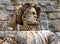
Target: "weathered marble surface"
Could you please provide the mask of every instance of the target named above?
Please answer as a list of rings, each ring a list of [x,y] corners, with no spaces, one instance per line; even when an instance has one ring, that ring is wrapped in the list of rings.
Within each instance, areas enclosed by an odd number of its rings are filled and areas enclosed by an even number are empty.
[[[14,37],[16,40],[15,41],[17,44],[48,44],[49,43],[49,44],[56,44],[56,35],[53,33],[49,31],[18,31],[17,33],[16,31],[11,32],[12,31],[0,32],[0,39],[4,40],[2,38],[4,38],[7,37],[8,39],[5,40],[5,41],[2,42],[7,42],[8,43],[8,41],[10,42],[13,42],[11,40],[13,40]],[[12,37],[10,41],[9,37]],[[8,40],[6,41],[6,40]],[[8,36],[8,37],[7,36]],[[1,41],[0,42],[1,42]]]
[[[58,32],[56,34],[58,43],[56,44],[60,44],[60,35],[59,37],[60,33],[60,1],[59,4],[55,1],[50,1],[46,0],[36,1],[36,0],[35,1],[36,4],[38,1],[38,5],[39,4],[41,9],[41,13],[39,18],[40,22],[40,26],[42,30],[49,30],[54,32]],[[16,21],[13,20],[16,19],[15,12],[16,14],[16,7],[18,7],[20,3],[24,1],[25,4],[26,0],[19,0],[15,1],[7,0],[0,0],[0,30],[4,30],[2,31],[8,30],[13,30],[14,27],[15,31],[17,28],[19,30],[17,25],[16,29],[14,26],[16,26]],[[23,41],[25,42],[27,42],[23,40],[26,40],[24,39],[25,35],[26,34],[21,35],[24,37],[21,37],[22,41],[21,39],[22,43],[20,44],[24,44]],[[28,0],[30,1],[27,0],[27,2],[30,2],[29,3],[33,1],[35,0],[33,0]],[[10,23],[10,21],[15,22],[13,23],[14,24]],[[8,26],[9,24],[7,23],[13,24],[12,25]],[[4,34],[0,35],[2,36],[6,35]],[[9,33],[10,32],[7,33],[6,31],[7,36]],[[14,33],[17,34],[17,37],[19,33]],[[28,38],[30,36],[29,34]],[[13,28],[10,27],[12,26]],[[19,36],[18,39],[20,38]],[[12,16],[12,17],[11,18],[11,16]],[[4,32],[4,33],[5,33],[6,32]],[[25,31],[25,33],[26,33],[26,32]],[[12,33],[11,32],[11,34],[12,34]],[[32,36],[31,35],[31,37],[32,37]],[[23,39],[22,40],[22,38],[23,38]],[[25,43],[25,44],[26,44],[27,43]],[[2,33],[3,33],[3,32],[2,32]]]

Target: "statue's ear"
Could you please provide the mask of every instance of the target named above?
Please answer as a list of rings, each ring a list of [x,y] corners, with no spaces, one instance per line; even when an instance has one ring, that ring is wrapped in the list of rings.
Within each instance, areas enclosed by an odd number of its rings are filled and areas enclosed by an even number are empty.
[[[23,3],[19,4],[21,5],[16,6],[16,12],[18,16],[19,14],[19,13],[23,5]]]
[[[19,4],[21,5],[17,6],[16,11],[17,14],[17,18],[16,19],[18,24],[22,25],[22,20],[21,16],[22,12],[22,8],[23,4]]]

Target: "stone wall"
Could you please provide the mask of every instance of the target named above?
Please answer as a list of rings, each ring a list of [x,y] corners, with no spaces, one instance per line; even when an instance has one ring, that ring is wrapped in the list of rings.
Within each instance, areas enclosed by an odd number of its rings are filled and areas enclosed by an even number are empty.
[[[31,3],[30,2],[35,2],[35,3],[38,3],[40,6],[41,7],[41,13],[40,13],[40,17],[39,18],[40,19],[40,25],[42,30],[49,30],[52,31],[56,33],[58,39],[57,39],[57,42],[59,40],[60,41],[60,36],[57,35],[60,35],[60,0],[59,0],[59,3],[58,0],[55,1],[50,1],[50,0],[48,1],[48,0],[38,0],[37,2],[36,0],[27,0],[27,2]],[[17,17],[15,15],[16,14],[16,8],[18,5],[23,2],[23,3],[26,3],[26,0],[16,0],[16,1],[15,0],[0,0],[0,30],[4,30],[5,31],[5,30],[8,30],[9,27],[8,27],[8,24],[10,22],[10,20],[14,22],[14,24],[12,24],[12,27],[14,25],[15,26],[16,25],[16,21],[13,20]],[[12,28],[9,29],[12,30]],[[11,16],[13,16],[11,17]],[[12,19],[12,20],[11,19]],[[14,28],[14,27],[13,27]],[[16,29],[16,28],[15,29]],[[59,44],[59,43],[58,44]]]
[[[22,1],[23,1],[23,3],[26,3],[26,2],[33,2],[34,1],[35,3],[38,3],[40,6],[41,8],[40,18],[39,18],[41,22],[40,24],[43,31],[44,29],[47,29],[48,30],[49,29],[49,30],[55,30],[53,29],[55,27],[55,29],[57,29],[57,31],[59,31],[59,21],[60,21],[60,1],[58,5],[58,1],[50,1],[50,0],[48,1],[47,0],[42,0],[42,1],[40,1],[38,0],[38,1],[33,0],[31,1],[31,0],[30,1],[28,0],[25,2],[25,0],[24,1],[23,0],[16,0],[15,2],[14,0],[0,0],[0,18],[1,19],[0,22],[1,22],[1,24],[5,22],[5,24],[4,25],[7,24],[5,27],[2,25],[0,27],[3,27],[5,28],[8,27],[8,23],[10,23],[10,21],[13,21],[15,24],[16,25],[16,21],[13,20],[15,19],[16,16],[15,15],[16,15],[16,7],[18,7],[20,5],[20,3],[22,3]],[[57,25],[56,22],[58,22]],[[11,17],[11,16],[13,16]],[[11,19],[13,19],[11,20]],[[3,21],[3,22],[2,22]],[[13,25],[12,25],[13,26]],[[43,28],[44,28],[44,29]],[[3,29],[2,30],[3,30]]]

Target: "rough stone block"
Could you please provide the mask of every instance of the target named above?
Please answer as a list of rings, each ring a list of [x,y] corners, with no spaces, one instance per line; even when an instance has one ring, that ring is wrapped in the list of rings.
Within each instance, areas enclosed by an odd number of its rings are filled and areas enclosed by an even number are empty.
[[[39,19],[42,20],[47,20],[47,14],[45,13],[41,13]]]
[[[60,13],[57,13],[56,17],[57,15],[57,19],[58,17],[60,20]]]
[[[54,20],[49,27],[51,30],[51,31],[56,32],[60,32],[60,20]]]
[[[56,19],[56,15],[58,14],[53,13],[49,13],[48,15],[49,19]]]

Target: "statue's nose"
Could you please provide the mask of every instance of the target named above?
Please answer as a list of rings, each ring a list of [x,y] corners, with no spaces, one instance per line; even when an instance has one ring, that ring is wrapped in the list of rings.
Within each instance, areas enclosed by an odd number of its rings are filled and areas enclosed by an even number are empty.
[[[33,16],[37,18],[37,15],[36,14]]]

